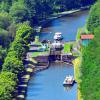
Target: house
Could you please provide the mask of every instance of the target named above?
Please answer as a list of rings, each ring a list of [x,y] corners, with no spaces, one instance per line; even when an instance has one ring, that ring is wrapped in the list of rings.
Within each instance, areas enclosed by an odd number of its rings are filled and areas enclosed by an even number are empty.
[[[85,46],[89,43],[90,39],[91,41],[94,37],[94,35],[92,34],[83,34],[81,35],[82,45]]]

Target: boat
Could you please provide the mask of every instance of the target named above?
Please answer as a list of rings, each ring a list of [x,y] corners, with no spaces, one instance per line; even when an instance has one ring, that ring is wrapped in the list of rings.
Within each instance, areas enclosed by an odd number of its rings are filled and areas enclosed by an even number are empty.
[[[72,86],[74,84],[75,80],[73,76],[69,75],[68,77],[67,75],[63,83],[64,86],[70,86],[71,85]]]
[[[61,32],[57,32],[56,34],[55,32],[54,39],[57,40],[62,40],[63,39],[62,34]]]

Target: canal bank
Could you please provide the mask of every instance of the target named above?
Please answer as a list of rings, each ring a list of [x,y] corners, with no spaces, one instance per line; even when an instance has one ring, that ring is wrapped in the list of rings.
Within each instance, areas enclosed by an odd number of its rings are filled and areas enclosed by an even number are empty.
[[[37,73],[33,76],[29,82],[27,93],[27,95],[26,100],[40,100],[39,98],[43,99],[44,100],[59,100],[58,98],[60,98],[60,100],[65,100],[68,98],[73,98],[70,100],[77,100],[77,86],[76,84],[73,88],[72,87],[70,92],[68,91],[62,91],[64,90],[64,86],[63,88],[62,84],[66,76],[67,75],[69,74],[74,75],[74,70],[73,66],[72,66],[65,64],[64,66],[62,62],[62,64],[58,64],[54,63],[56,64],[51,64],[50,68],[47,69],[47,70]],[[48,27],[44,28],[43,29],[40,35],[40,40],[47,39],[51,40],[52,42],[54,34],[52,34],[59,31],[62,32],[64,36],[64,40],[66,41],[70,41],[74,40],[75,42],[75,39],[77,31],[78,28],[84,26],[86,19],[88,15],[88,11],[84,11],[76,14],[75,13],[69,16],[57,19],[52,22],[51,21],[48,25]],[[67,94],[69,95],[66,95]]]
[[[82,11],[89,10],[90,8],[90,6],[84,6],[86,7],[82,7],[78,9],[74,9],[67,11],[62,12],[53,14],[48,18],[39,22],[39,23],[41,27],[45,27],[46,25],[47,24],[52,21],[58,18],[60,18],[74,13]]]
[[[46,19],[39,22],[39,25],[34,27],[36,31],[36,32],[40,33],[42,31],[43,27],[47,27],[45,26],[52,21],[65,16],[75,13],[88,10],[90,9],[90,6],[84,6],[86,7],[82,7],[78,9],[75,9],[71,10],[58,13],[52,15],[48,18],[46,18]]]
[[[75,80],[76,80],[78,86],[77,91],[77,95],[78,99],[76,100],[83,100],[81,94],[80,90],[80,86],[81,78],[80,80],[81,72],[80,74],[81,67],[80,69],[81,65],[81,61],[82,61],[81,53],[79,57],[78,57],[73,61],[74,71]]]

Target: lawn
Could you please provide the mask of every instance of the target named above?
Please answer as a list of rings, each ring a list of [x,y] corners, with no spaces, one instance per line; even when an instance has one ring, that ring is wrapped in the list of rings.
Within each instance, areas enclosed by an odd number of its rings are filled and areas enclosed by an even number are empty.
[[[44,55],[48,54],[48,51],[43,51],[45,52],[33,52],[32,57],[36,57],[40,55]]]
[[[64,46],[64,53],[70,53],[71,51],[71,47],[73,43],[69,42],[67,43],[65,43]]]
[[[81,36],[82,28],[79,28],[77,32],[76,39],[76,41],[79,41]]]

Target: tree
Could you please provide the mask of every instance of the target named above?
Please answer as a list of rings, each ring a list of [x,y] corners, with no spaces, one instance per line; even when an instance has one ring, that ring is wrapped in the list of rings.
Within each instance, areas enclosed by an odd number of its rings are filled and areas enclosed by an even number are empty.
[[[94,3],[96,4],[91,8],[90,13],[87,24],[87,27],[89,31],[93,32],[94,29],[100,25],[100,2],[96,2],[98,3]]]
[[[3,49],[0,45],[0,67],[2,65],[5,58],[7,54],[7,53],[6,49]],[[1,71],[1,67],[0,69]]]
[[[5,63],[3,65],[2,71],[8,71],[16,74],[21,73],[25,70],[24,69],[23,62],[17,58],[12,55],[13,56],[7,56],[5,60]]]
[[[16,23],[24,22],[24,21],[28,20],[28,11],[24,4],[20,2],[16,2],[14,3],[13,3],[12,7],[10,9],[10,14],[13,18]]]
[[[33,29],[30,27],[29,22],[23,22],[25,23],[21,23],[18,25],[18,29],[16,33],[16,41],[21,40],[21,38],[24,42],[25,44],[26,42],[26,46],[30,41],[32,37],[32,40],[34,36],[34,32],[32,35]]]
[[[9,14],[5,12],[1,12],[0,15],[0,28],[7,29],[10,25],[12,22],[12,18]]]
[[[99,100],[100,98],[100,94],[99,96],[100,90],[99,91],[100,83],[100,78],[99,80],[100,74],[100,54],[99,56],[100,52],[100,37],[99,39],[100,35],[100,26],[99,19],[100,17],[98,5],[100,5],[100,4],[99,0],[92,8],[90,12],[89,20],[88,21],[88,28],[90,31],[94,33],[94,39],[90,42],[88,46],[82,49],[82,59],[81,70],[82,74],[81,78],[82,80],[80,86],[81,93],[84,100]]]
[[[2,47],[7,47],[8,48],[11,41],[13,41],[14,37],[15,37],[16,25],[13,23],[12,18],[9,14],[5,12],[1,12],[0,15],[0,45],[4,46]],[[12,25],[13,25],[13,26],[12,27]]]
[[[17,77],[14,73],[8,72],[2,72],[0,75],[0,100],[11,100],[12,98],[12,93],[14,92],[16,84],[17,78]]]

